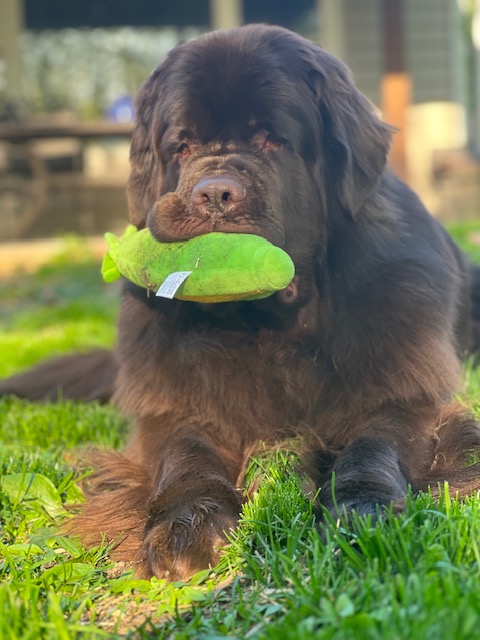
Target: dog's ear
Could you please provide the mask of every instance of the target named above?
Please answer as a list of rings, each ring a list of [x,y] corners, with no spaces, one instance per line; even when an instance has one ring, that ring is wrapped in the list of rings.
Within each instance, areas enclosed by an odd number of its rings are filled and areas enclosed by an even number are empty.
[[[333,190],[343,209],[352,216],[358,211],[369,194],[373,191],[385,168],[394,128],[381,121],[375,112],[375,108],[355,87],[349,70],[342,62],[319,47],[314,46],[314,57],[309,77],[309,84],[314,94],[321,120],[322,135],[326,158],[325,167],[327,186]]]
[[[130,148],[130,174],[127,186],[127,192],[130,221],[139,228],[144,228],[147,215],[154,202],[161,187],[163,167],[156,156],[153,146],[153,136],[155,105],[161,101],[161,83],[160,79],[162,67],[159,67],[150,77],[139,91],[136,98],[136,112]]]

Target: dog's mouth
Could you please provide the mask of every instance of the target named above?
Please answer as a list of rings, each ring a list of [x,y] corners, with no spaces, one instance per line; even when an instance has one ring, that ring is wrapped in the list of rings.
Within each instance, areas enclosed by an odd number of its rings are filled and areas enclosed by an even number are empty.
[[[148,215],[146,223],[152,234],[159,242],[183,242],[198,236],[214,232],[258,235],[278,246],[282,245],[283,235],[278,228],[267,229],[255,222],[251,215],[246,214],[231,216],[216,215],[212,214],[206,215],[196,215],[190,211],[179,194],[172,192],[164,195],[154,205]]]
[[[178,224],[163,225],[152,223],[149,219],[148,226],[152,234],[159,242],[166,243],[182,242],[190,240],[199,236],[215,232],[235,234],[250,234],[260,236],[271,242],[272,240],[268,233],[259,226],[252,224],[239,224],[213,220],[204,222],[199,222],[195,220],[187,219]]]
[[[276,246],[281,246],[280,237],[271,237],[278,234],[267,231],[249,218],[245,217],[241,220],[232,219],[218,215],[211,215],[204,217],[195,217],[190,214],[180,195],[172,192],[164,195],[156,203],[148,215],[147,224],[153,236],[160,242],[170,243],[187,241],[204,234],[215,232],[238,234],[250,234],[262,237]],[[293,307],[299,298],[299,279],[296,275],[288,286],[269,297],[282,307]]]
[[[276,299],[283,305],[288,306],[293,305],[298,299],[299,295],[298,280],[298,276],[295,276],[291,283],[285,288],[281,290],[275,294]]]

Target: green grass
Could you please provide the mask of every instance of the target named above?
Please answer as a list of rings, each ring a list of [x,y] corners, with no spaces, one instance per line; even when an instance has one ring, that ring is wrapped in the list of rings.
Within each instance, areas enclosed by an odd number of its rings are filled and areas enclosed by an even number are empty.
[[[0,283],[0,354],[0,377],[4,377],[51,355],[86,349],[91,345],[112,346],[114,339],[114,330],[118,309],[118,286],[104,284],[99,274],[99,267],[80,243],[69,241],[64,251],[34,275],[19,272],[15,277]]]
[[[87,472],[82,461],[83,450],[91,443],[120,448],[128,435],[129,425],[113,408],[64,402],[56,405],[27,403],[14,398],[0,400],[0,639],[168,638],[377,639],[422,639],[443,640],[480,638],[480,500],[475,496],[459,504],[446,490],[437,503],[428,495],[408,498],[406,512],[398,517],[390,514],[373,526],[369,520],[356,518],[348,529],[342,523],[328,522],[320,536],[313,525],[312,505],[302,492],[303,480],[295,472],[295,458],[284,451],[251,462],[250,477],[261,474],[263,479],[252,501],[245,506],[240,527],[217,568],[197,574],[188,584],[137,580],[128,568],[111,562],[106,547],[89,550],[58,533],[58,524],[69,517],[68,506],[82,498],[78,483]],[[101,284],[97,265],[79,249],[71,250],[34,276],[20,275],[0,285],[1,375],[12,373],[52,353],[60,353],[94,345],[110,346],[114,340],[114,321],[118,308],[114,287]],[[466,370],[467,396],[480,419],[480,371],[470,366]],[[480,231],[480,225],[457,225],[455,235],[474,257],[480,258],[474,234]]]

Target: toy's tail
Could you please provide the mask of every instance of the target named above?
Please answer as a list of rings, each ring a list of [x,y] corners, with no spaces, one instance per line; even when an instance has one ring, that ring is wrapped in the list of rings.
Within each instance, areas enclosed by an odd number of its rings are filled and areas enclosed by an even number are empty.
[[[12,394],[28,400],[46,400],[55,401],[62,398],[83,401],[90,401],[97,400],[103,402],[108,402],[113,392],[113,387],[116,374],[116,365],[113,352],[105,349],[98,349],[87,353],[67,355],[48,360],[24,372],[0,381],[0,395]]]
[[[104,257],[101,269],[102,276],[105,282],[112,282],[120,278],[121,274],[117,266],[117,262],[122,242],[127,238],[137,233],[137,228],[133,225],[128,225],[124,233],[121,238],[116,237],[113,233],[107,232],[104,236],[108,246],[108,250]]]

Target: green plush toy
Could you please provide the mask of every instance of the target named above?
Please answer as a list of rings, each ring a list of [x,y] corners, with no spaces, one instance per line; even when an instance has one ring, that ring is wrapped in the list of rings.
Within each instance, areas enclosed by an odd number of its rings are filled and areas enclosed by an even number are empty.
[[[104,281],[111,282],[122,276],[144,288],[157,291],[157,295],[184,300],[209,303],[264,298],[288,286],[294,277],[294,266],[290,257],[281,249],[273,245],[263,238],[255,235],[212,232],[182,242],[160,243],[153,237],[148,229],[139,230],[131,224],[120,239],[108,232],[105,236],[108,246],[102,267]]]

